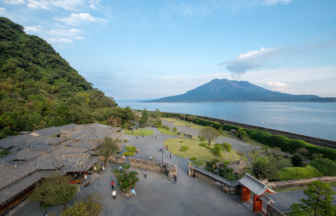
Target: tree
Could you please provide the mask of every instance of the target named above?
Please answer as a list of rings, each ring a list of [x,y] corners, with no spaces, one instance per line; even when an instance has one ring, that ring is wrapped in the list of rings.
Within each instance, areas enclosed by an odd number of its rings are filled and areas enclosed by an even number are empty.
[[[274,155],[273,156],[277,159],[275,160],[279,160],[280,156],[284,156],[283,155],[280,148],[279,147],[275,147],[270,149],[270,153]]]
[[[254,172],[258,179],[279,180],[278,168],[272,164],[270,164],[265,160],[258,160],[254,165]]]
[[[185,120],[186,115],[182,114],[180,114],[181,119]]]
[[[311,160],[315,160],[321,158],[323,158],[323,154],[321,153],[315,153],[311,154]]]
[[[117,140],[114,140],[108,137],[105,137],[103,142],[101,146],[97,155],[105,157],[104,158],[104,165],[106,168],[106,164],[108,160],[108,159],[111,155],[116,154],[119,149],[118,145],[117,144]]]
[[[212,141],[216,140],[219,136],[220,134],[212,127],[208,126],[203,128],[199,131],[199,136],[205,136],[208,141],[208,145],[210,145],[211,141]]]
[[[233,148],[232,145],[231,145],[228,143],[223,143],[222,146],[222,150],[224,151],[231,152],[232,148]]]
[[[292,157],[291,158],[291,162],[294,167],[298,167],[301,166],[303,160],[301,156],[296,154]]]
[[[266,145],[260,149],[264,150],[264,153],[268,153],[268,152],[270,148],[270,147]]]
[[[254,153],[255,153],[257,147],[255,145],[251,144],[249,146],[253,154]]]
[[[308,189],[304,190],[304,194],[309,198],[307,199],[302,199],[299,201],[303,203],[298,204],[294,204],[290,207],[292,211],[291,216],[303,215],[320,216],[328,216],[335,215],[335,209],[331,206],[333,198],[334,197],[330,196],[336,194],[330,187],[329,185],[323,182],[319,181],[313,181],[312,183],[308,183],[307,185]]]
[[[198,139],[202,142],[206,140],[206,137],[204,136],[198,136]]]
[[[218,159],[213,159],[212,161],[208,162],[206,162],[205,167],[206,170],[211,172],[214,173],[215,173],[216,166],[219,161]]]
[[[303,157],[305,157],[309,155],[309,151],[305,148],[298,148],[295,152],[295,154],[297,154]]]
[[[128,106],[124,108],[124,119],[126,119],[129,123],[130,121],[130,120],[134,119],[134,114],[132,110],[129,106]]]
[[[223,135],[223,131],[221,127],[220,126],[217,130],[221,136],[222,133]]]
[[[134,171],[129,171],[131,172],[127,173],[127,169],[131,167],[128,165],[127,167],[123,166],[124,167],[125,167],[124,171],[119,171],[116,169],[115,169],[112,171],[116,174],[117,180],[117,185],[123,193],[126,193],[130,191],[132,187],[136,187],[136,182],[140,181],[139,180],[138,176],[137,178],[138,172]]]
[[[243,128],[239,128],[236,134],[236,136],[242,138],[240,139],[244,139],[247,135],[247,134]]]
[[[149,114],[146,108],[145,107],[144,111],[143,111],[141,116],[139,122],[142,126],[146,123],[148,122],[148,118]]]
[[[177,132],[177,128],[175,127],[172,128],[173,132],[177,133],[175,132]]]
[[[64,210],[61,211],[60,216],[88,216],[95,215],[99,212],[102,207],[102,206],[98,201],[102,200],[98,194],[89,194],[89,195],[85,197],[86,198],[78,201],[75,201],[73,205]]]
[[[190,115],[186,118],[189,118],[187,119],[194,122],[196,120],[196,116],[192,116]]]
[[[44,181],[40,186],[35,189],[29,199],[30,202],[41,201],[45,204],[57,205],[62,204],[64,205],[64,209],[67,209],[67,203],[74,199],[77,192],[77,188],[74,184],[70,184],[71,176],[63,176],[58,174],[53,176],[52,176]]]

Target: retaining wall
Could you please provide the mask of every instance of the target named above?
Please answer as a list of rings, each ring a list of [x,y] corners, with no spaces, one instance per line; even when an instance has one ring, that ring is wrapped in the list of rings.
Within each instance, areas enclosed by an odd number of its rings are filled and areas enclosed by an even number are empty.
[[[130,165],[136,167],[142,168],[144,169],[157,171],[161,172],[162,170],[162,163],[154,161],[141,159],[135,158],[130,158],[129,161],[130,161]],[[168,172],[169,163],[163,163],[163,172]]]
[[[109,161],[115,163],[124,164],[125,162],[125,157],[123,156],[116,155],[114,156],[110,156],[108,160]],[[100,158],[102,158],[104,161],[104,159],[101,155]]]
[[[214,174],[210,172],[197,167],[195,167],[191,166],[189,172],[189,176],[197,177],[202,179],[222,189],[227,193],[233,195],[238,193],[238,189],[240,188],[240,183],[237,181],[231,181]]]
[[[273,206],[272,205],[268,205],[268,216],[287,216],[279,210]]]
[[[298,187],[303,187],[307,186],[305,185],[314,181],[321,181],[327,183],[329,183],[336,182],[336,177],[331,177],[325,176],[323,177],[318,177],[302,179],[292,180],[282,181],[272,182],[268,182],[267,185],[272,189],[276,189],[274,190],[280,189],[284,189]]]
[[[272,133],[272,134],[283,135],[287,136],[288,138],[295,139],[300,139],[312,144],[323,146],[331,148],[336,148],[336,141],[319,138],[304,135],[288,132],[267,128],[267,129],[263,127],[246,124],[235,122],[218,119],[209,117],[205,117],[201,116],[193,115],[200,119],[203,119],[220,123],[232,125],[249,129],[254,129],[263,130]],[[166,112],[164,113],[175,114],[181,114],[179,113],[174,113]]]

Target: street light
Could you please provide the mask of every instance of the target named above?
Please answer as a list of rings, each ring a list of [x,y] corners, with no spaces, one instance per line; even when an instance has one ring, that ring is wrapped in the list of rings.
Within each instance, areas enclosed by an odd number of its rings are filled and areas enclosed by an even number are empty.
[[[219,117],[223,117],[224,122],[225,120],[225,115]]]
[[[263,122],[261,123],[265,124],[265,129],[266,131],[267,127],[268,122]]]
[[[162,175],[163,173],[163,157],[164,149],[162,149],[162,166],[161,164],[162,170]]]
[[[202,113],[198,113],[202,115],[201,116],[203,119],[203,114]]]

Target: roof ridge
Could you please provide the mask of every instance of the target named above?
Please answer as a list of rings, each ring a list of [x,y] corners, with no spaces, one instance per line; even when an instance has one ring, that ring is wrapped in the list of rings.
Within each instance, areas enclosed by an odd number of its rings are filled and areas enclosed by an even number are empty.
[[[49,150],[51,156],[55,166],[57,169],[58,165],[57,164],[54,156],[52,150]]]

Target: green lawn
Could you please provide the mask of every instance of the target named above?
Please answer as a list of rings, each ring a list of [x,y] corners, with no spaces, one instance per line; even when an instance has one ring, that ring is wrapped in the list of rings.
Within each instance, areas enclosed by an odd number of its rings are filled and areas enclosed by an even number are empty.
[[[178,119],[172,118],[161,118],[162,120],[175,122],[176,121],[180,121]]]
[[[137,129],[136,131],[135,129],[133,135],[131,130],[128,130],[124,131],[124,134],[129,135],[138,136],[142,136],[143,133],[145,136],[149,136],[154,134],[154,131],[153,131],[149,129]]]
[[[162,128],[157,128],[161,133],[174,136],[178,136],[176,135],[178,134],[170,131],[168,131]]]
[[[201,129],[205,126],[198,125],[193,123],[192,124],[188,121],[177,121],[172,123],[175,125],[183,126],[187,126],[194,129]]]
[[[271,163],[275,165],[279,168],[279,167],[283,168],[284,167],[293,167],[293,165],[291,163],[290,159],[286,158],[282,157],[284,156],[279,157],[279,160],[276,160],[272,154],[264,156],[268,159],[269,163]],[[248,152],[248,153],[253,160],[253,163],[257,161],[256,160],[259,156],[259,158],[263,157],[258,154],[259,153],[264,153],[264,151],[262,150],[258,150],[254,152],[256,153]]]
[[[219,159],[221,161],[236,161],[240,159],[240,156],[233,150],[230,152],[222,152],[221,156],[217,157],[213,154],[211,149],[208,149],[199,145],[201,142],[194,140],[179,138],[170,138],[164,142],[164,145],[168,145],[168,149],[172,152],[172,154],[185,158],[197,157],[199,159],[203,161],[210,161],[215,158]],[[183,152],[179,151],[182,146],[185,146],[189,148],[187,151]],[[211,143],[210,147],[213,148],[215,143]],[[247,161],[247,157],[246,156],[242,158],[246,161]]]

